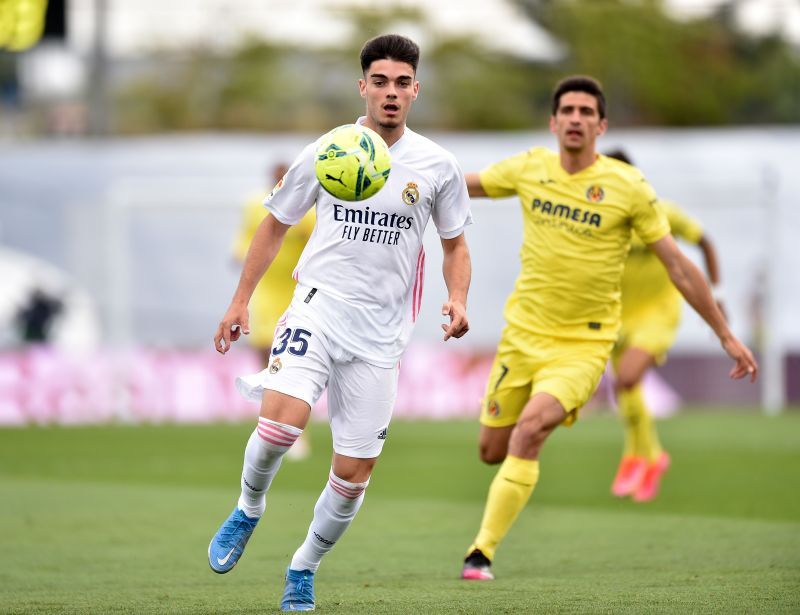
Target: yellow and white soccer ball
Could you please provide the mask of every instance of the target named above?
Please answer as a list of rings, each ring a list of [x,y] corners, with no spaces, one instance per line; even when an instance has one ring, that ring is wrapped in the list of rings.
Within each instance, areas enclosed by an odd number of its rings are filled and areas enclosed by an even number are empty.
[[[391,159],[388,147],[380,135],[367,127],[356,124],[347,124],[335,128],[323,136],[316,151],[315,166],[315,174],[322,187],[334,197],[347,201],[360,201],[375,195],[385,184],[391,169]]]

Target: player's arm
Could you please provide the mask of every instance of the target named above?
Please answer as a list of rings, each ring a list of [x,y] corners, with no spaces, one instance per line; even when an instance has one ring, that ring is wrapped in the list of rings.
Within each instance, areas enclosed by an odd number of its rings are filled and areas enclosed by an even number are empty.
[[[717,254],[713,244],[707,235],[703,235],[699,240],[698,244],[703,254],[705,265],[709,280],[713,286],[719,285],[720,281],[719,267]]]
[[[752,382],[757,378],[758,366],[750,350],[736,338],[730,330],[724,316],[717,306],[704,275],[680,250],[671,235],[667,235],[649,246],[663,263],[672,282],[698,314],[711,326],[727,354],[736,362],[730,373],[731,378],[740,379],[749,374]]]
[[[451,337],[460,338],[469,330],[466,308],[467,297],[471,276],[471,262],[468,247],[463,233],[452,239],[441,239],[443,250],[443,275],[448,291],[448,300],[442,305],[442,315],[450,317],[450,324],[442,324],[445,342]]]
[[[480,178],[480,174],[476,172],[466,173],[465,178],[469,196],[472,197],[484,197],[488,196],[481,183]]]
[[[239,282],[230,305],[218,327],[214,339],[216,350],[224,355],[230,348],[231,343],[239,339],[240,335],[249,333],[249,318],[247,308],[250,299],[257,284],[277,255],[286,233],[290,226],[279,222],[275,216],[269,214],[261,223],[256,231],[245,258]]]
[[[715,248],[712,242],[708,236],[704,234],[700,239],[697,244],[701,250],[703,255],[706,270],[711,286],[713,295],[718,307],[725,317],[727,318],[722,300],[720,273],[719,262]]]

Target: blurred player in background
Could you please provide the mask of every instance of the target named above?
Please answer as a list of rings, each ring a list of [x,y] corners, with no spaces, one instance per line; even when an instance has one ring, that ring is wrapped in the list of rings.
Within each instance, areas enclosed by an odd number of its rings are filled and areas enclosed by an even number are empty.
[[[297,225],[290,227],[285,236],[281,248],[270,267],[257,285],[250,302],[250,320],[251,330],[248,336],[248,341],[258,352],[264,367],[267,367],[276,326],[281,316],[291,302],[295,287],[293,273],[299,258],[313,230],[315,222],[315,215],[313,207]],[[243,264],[254,236],[260,224],[269,213],[264,206],[263,196],[258,196],[251,199],[246,203],[239,232],[234,245],[234,255],[239,264]],[[309,437],[305,433],[295,443],[286,455],[287,459],[300,460],[307,458],[311,452]],[[272,185],[276,187],[283,179],[289,167],[285,163],[277,163],[272,170]]]
[[[288,566],[281,608],[286,611],[315,609],[314,578],[321,560],[341,538],[359,510],[375,464],[385,442],[397,392],[398,367],[419,311],[424,275],[423,233],[431,217],[440,236],[443,253],[443,273],[449,296],[442,307],[444,339],[459,338],[468,331],[466,301],[472,267],[463,230],[472,222],[465,180],[455,158],[438,145],[406,127],[406,119],[420,88],[415,76],[420,52],[415,42],[399,35],[385,35],[366,41],[360,55],[362,77],[358,82],[360,95],[366,100],[366,115],[357,121],[377,132],[391,149],[391,173],[382,190],[363,203],[344,202],[326,193],[315,178],[314,165],[317,143],[310,143],[292,164],[283,181],[264,202],[271,214],[260,224],[246,257],[237,290],[215,334],[215,347],[223,355],[249,326],[247,306],[255,286],[275,258],[288,227],[298,223],[316,203],[317,224],[296,268],[297,287],[289,308],[281,318],[268,369],[237,381],[241,391],[262,403],[258,424],[246,444],[238,504],[210,541],[208,563],[217,573],[228,573],[238,561],[266,506],[266,494],[284,455],[304,430],[312,407],[326,387],[334,453],[328,479],[315,507],[307,536]]]
[[[490,568],[496,549],[531,496],[539,475],[539,455],[544,442],[559,424],[571,425],[597,386],[620,330],[620,284],[633,230],[651,248],[668,271],[670,279],[714,331],[735,364],[729,375],[734,378],[757,377],[757,366],[751,353],[731,332],[708,287],[704,276],[676,246],[667,220],[650,185],[634,167],[596,153],[596,141],[607,129],[605,98],[599,83],[592,78],[577,76],[560,81],[553,94],[550,128],[558,140],[559,152],[536,147],[466,176],[470,195],[498,198],[518,194],[522,206],[524,231],[520,274],[505,307],[506,324],[491,372],[481,413],[480,456],[488,464],[502,463],[490,487],[479,532],[468,549],[462,572],[462,579],[493,580]]]
[[[647,370],[665,361],[669,349],[674,341],[680,320],[682,298],[656,254],[634,233],[631,239],[631,250],[625,265],[621,288],[622,296],[621,329],[612,357],[616,378],[615,386],[620,416],[624,423],[625,441],[622,458],[612,485],[612,493],[618,497],[631,496],[634,501],[645,502],[654,499],[658,493],[660,481],[670,464],[670,456],[662,448],[651,413],[646,404],[641,382]],[[667,217],[673,237],[699,246],[704,256],[705,266],[713,293],[719,304],[720,278],[717,255],[711,241],[699,223],[673,203],[660,199],[659,204]],[[615,150],[605,154],[611,158],[633,165],[624,151]]]

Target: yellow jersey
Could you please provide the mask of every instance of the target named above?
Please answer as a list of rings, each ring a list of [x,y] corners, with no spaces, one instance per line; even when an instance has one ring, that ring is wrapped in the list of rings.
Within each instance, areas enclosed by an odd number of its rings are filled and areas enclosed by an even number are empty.
[[[635,233],[631,242],[631,249],[626,263],[622,281],[622,294],[623,312],[636,311],[639,307],[674,295],[677,299],[680,293],[673,285],[662,263]],[[670,232],[674,237],[695,245],[699,243],[703,235],[702,226],[673,203],[661,200],[659,204],[664,212],[670,225]]]
[[[545,148],[533,148],[490,166],[480,173],[480,181],[487,195],[494,198],[518,195],[523,211],[523,242],[521,250],[521,272],[505,306],[504,316],[509,325],[533,332],[554,337],[589,340],[615,340],[620,326],[621,280],[633,230],[647,243],[652,243],[669,234],[669,225],[652,188],[636,168],[616,160],[600,155],[590,167],[571,175],[561,166],[558,154]]]
[[[257,285],[250,302],[251,324],[250,343],[258,347],[268,347],[271,343],[276,323],[291,301],[295,286],[295,281],[292,276],[296,264],[313,230],[316,219],[313,207],[297,225],[290,227],[285,236],[282,246],[268,270]],[[262,221],[270,213],[263,205],[263,195],[248,201],[244,209],[241,227],[233,248],[234,256],[240,261],[244,260],[256,231]]]

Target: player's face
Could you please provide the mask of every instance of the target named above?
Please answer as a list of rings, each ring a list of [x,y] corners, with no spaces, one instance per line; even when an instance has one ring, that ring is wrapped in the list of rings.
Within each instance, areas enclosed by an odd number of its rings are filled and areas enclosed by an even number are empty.
[[[406,63],[387,59],[375,60],[365,72],[364,78],[359,80],[360,95],[366,100],[367,125],[380,133],[391,132],[404,126],[407,116],[419,90],[419,83],[415,79],[415,74],[412,66]]]
[[[567,151],[576,153],[588,149],[594,150],[596,138],[604,133],[607,127],[607,120],[600,118],[597,99],[593,95],[583,92],[566,92],[560,98],[558,109],[550,119],[550,130],[557,136],[560,147]]]

